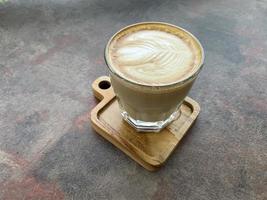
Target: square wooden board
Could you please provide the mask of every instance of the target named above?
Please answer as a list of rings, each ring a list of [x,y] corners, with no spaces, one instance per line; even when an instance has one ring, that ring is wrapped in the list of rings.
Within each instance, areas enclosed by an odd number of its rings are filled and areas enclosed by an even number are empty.
[[[168,158],[191,126],[196,119],[200,111],[200,107],[198,103],[187,96],[181,107],[181,113],[180,117],[158,133],[153,133],[147,132],[143,133],[137,132],[126,122],[122,118],[117,100],[112,88],[110,85],[110,79],[106,76],[102,76],[95,80],[92,86],[94,94],[101,102],[91,111],[91,119],[92,125],[96,132],[113,144],[141,165],[148,170],[153,171],[159,168]]]

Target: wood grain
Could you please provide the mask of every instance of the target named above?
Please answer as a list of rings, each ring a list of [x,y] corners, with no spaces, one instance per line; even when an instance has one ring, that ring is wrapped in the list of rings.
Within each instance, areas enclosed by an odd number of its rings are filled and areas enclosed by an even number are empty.
[[[94,94],[101,102],[91,111],[91,122],[94,129],[98,133],[121,150],[141,165],[148,170],[153,171],[159,168],[167,159],[181,140],[196,119],[200,111],[200,105],[192,99],[187,96],[181,107],[181,113],[180,117],[160,132],[158,133],[149,133],[151,132],[142,133],[138,132],[124,121],[121,116],[119,107],[112,88],[104,89],[99,88],[99,84],[104,81],[110,82],[109,77],[103,76],[95,80],[92,86]]]

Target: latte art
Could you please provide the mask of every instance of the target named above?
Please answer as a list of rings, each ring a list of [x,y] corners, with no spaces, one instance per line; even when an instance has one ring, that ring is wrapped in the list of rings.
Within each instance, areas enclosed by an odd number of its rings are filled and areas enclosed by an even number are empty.
[[[115,47],[112,54],[114,57],[116,66],[125,74],[144,83],[154,84],[168,82],[172,79],[176,79],[184,75],[191,67],[193,63],[192,61],[194,56],[189,46],[182,40],[176,36],[161,31],[149,30],[144,30],[132,34],[122,39]]]
[[[112,69],[120,76],[130,81],[139,83],[140,84],[159,86],[179,82],[191,74],[198,69],[201,60],[200,49],[197,45],[193,37],[181,30],[168,27],[168,31],[160,26],[155,26],[151,25],[151,27],[133,26],[118,34],[111,40],[107,53],[107,58]]]

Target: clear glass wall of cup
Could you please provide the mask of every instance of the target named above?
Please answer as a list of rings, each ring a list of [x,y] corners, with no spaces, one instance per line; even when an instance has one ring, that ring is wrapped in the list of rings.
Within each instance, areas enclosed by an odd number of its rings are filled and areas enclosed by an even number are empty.
[[[113,35],[106,46],[105,53],[105,59],[110,73],[111,83],[117,98],[123,119],[140,132],[158,132],[168,125],[180,115],[180,107],[192,86],[203,65],[204,59],[204,51],[200,43],[197,38],[187,31],[177,26],[170,24],[159,22],[142,22],[144,23],[139,23],[128,26],[122,29]],[[131,30],[154,29],[152,27],[170,31],[174,33],[178,32],[184,34],[192,40],[199,50],[199,58],[200,60],[194,70],[187,74],[180,80],[166,84],[157,86],[139,83],[137,81],[133,81],[121,76],[112,66],[109,55],[109,47],[113,39],[124,32]]]

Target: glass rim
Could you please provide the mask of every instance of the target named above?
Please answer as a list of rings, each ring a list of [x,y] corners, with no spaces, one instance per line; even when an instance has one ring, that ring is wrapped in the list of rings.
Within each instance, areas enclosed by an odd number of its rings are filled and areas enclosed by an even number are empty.
[[[204,64],[205,57],[205,53],[203,47],[198,39],[191,33],[185,29],[179,26],[164,22],[152,21],[144,21],[146,22],[141,22],[132,24],[124,27],[117,31],[109,40],[105,47],[104,52],[104,59],[107,66],[110,72],[115,75],[119,78],[131,84],[144,87],[168,87],[176,85],[176,86],[181,85],[193,79],[198,75],[202,68]],[[113,68],[108,59],[108,53],[110,44],[117,35],[121,32],[132,27],[141,25],[145,25],[146,24],[159,24],[173,27],[174,28],[181,30],[187,34],[195,40],[195,42],[199,45],[201,53],[201,59],[200,63],[195,71],[193,71],[191,75],[191,72],[190,75],[186,76],[183,78],[173,82],[164,84],[154,85],[143,83],[139,83],[136,81],[131,80],[124,77],[117,73]]]

